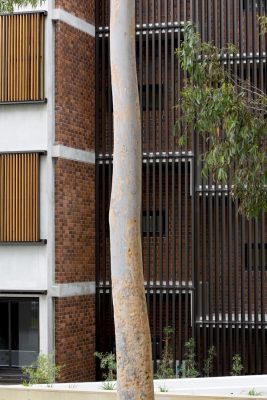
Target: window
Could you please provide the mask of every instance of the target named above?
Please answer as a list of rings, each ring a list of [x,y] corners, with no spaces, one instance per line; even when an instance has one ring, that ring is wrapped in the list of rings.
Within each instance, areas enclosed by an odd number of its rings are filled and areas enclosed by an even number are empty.
[[[32,153],[30,154],[0,154],[0,242],[36,242],[40,240],[39,233],[39,163],[40,153]]]
[[[0,301],[0,313],[1,317],[0,332],[0,367],[21,367],[29,365],[37,358],[39,351],[39,299],[2,299]]]
[[[0,15],[0,103],[10,102],[44,101],[44,17],[45,13],[29,13],[25,14]]]
[[[257,255],[255,251],[255,246],[253,242],[249,247],[249,244],[245,244],[245,270],[249,270],[249,263],[251,259],[251,265],[250,267],[251,271],[255,271],[255,261],[257,256],[258,264],[258,270],[262,272],[262,256],[263,254],[263,258],[264,270],[267,271],[267,243],[263,244],[259,242],[258,247]],[[263,252],[262,250],[263,247]]]
[[[161,213],[158,210],[154,215],[153,211],[148,212],[144,211],[142,217],[142,228],[143,236],[152,236],[154,235],[159,236],[160,234],[165,235],[165,214],[163,210]],[[160,214],[161,216],[161,222],[160,219]],[[161,223],[161,228],[160,225],[160,221]]]

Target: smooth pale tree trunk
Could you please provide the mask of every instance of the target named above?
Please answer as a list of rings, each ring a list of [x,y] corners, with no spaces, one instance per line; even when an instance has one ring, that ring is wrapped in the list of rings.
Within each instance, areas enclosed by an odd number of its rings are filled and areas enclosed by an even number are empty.
[[[140,222],[141,204],[142,175],[141,132],[140,112],[136,68],[135,41],[135,0],[111,0],[110,45],[114,122],[114,143],[113,176],[111,202],[109,219],[110,219],[111,261],[112,285],[116,342],[118,400],[144,399],[149,400],[154,399],[151,348],[151,341],[145,296],[143,272]]]

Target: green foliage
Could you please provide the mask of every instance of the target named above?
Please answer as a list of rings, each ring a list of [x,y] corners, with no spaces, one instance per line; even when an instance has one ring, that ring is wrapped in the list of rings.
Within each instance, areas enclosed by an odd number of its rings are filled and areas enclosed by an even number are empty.
[[[172,360],[172,347],[171,343],[172,337],[174,330],[170,327],[165,327],[163,331],[164,335],[164,340],[163,338],[164,345],[160,361],[157,372],[155,376],[158,379],[171,379],[175,378],[175,375],[172,366],[171,368]]]
[[[258,16],[258,19],[260,27],[260,34],[263,35],[267,33],[267,16],[265,15],[261,15],[263,16]]]
[[[257,391],[253,388],[254,389],[249,390],[248,395],[251,396],[260,396],[263,394],[260,392],[255,392]]]
[[[97,357],[100,361],[100,367],[102,371],[102,375],[105,380],[102,386],[104,390],[113,390],[115,389],[115,385],[112,381],[116,380],[116,370],[117,370],[115,354],[111,353],[113,352],[107,353],[95,352],[95,357]]]
[[[160,392],[165,393],[169,392],[168,391],[167,387],[164,385],[160,386],[159,387]]]
[[[30,367],[26,367],[22,369],[23,374],[25,378],[23,384],[26,386],[36,384],[45,384],[49,385],[54,384],[55,380],[59,378],[62,367],[55,364],[54,362],[54,358],[53,354],[45,355],[40,353],[36,360]]]
[[[29,5],[35,7],[39,4],[40,4],[45,1],[43,0],[0,0],[0,12],[13,12],[15,6],[16,7],[21,7]]]
[[[105,390],[115,390],[116,386],[117,385],[113,382],[108,381],[104,381],[102,384],[102,388]]]
[[[208,356],[206,360],[204,360],[204,365],[203,370],[204,376],[208,377],[212,374],[214,361],[216,356],[216,350],[214,346],[211,346],[208,350]]]
[[[184,378],[195,378],[199,376],[199,373],[196,368],[195,353],[195,340],[191,337],[185,344],[185,358],[183,361],[182,366],[180,370],[181,377]]]
[[[237,376],[241,375],[241,373],[244,367],[243,368],[241,357],[239,354],[237,354],[233,356],[232,361],[232,370],[231,375],[233,376]]]
[[[199,34],[190,22],[185,26],[184,41],[181,46],[176,52],[185,73],[185,84],[181,94],[179,106],[181,116],[177,122],[176,126],[180,136],[180,145],[184,143],[189,132],[194,131],[203,136],[207,150],[202,156],[203,166],[202,175],[212,177],[221,184],[231,184],[233,197],[239,200],[240,210],[250,217],[256,216],[262,211],[267,211],[267,95],[247,81],[242,81],[231,73],[230,65],[225,67],[221,61],[223,55],[232,56],[237,51],[232,44],[223,49],[219,49],[212,43],[202,42]]]

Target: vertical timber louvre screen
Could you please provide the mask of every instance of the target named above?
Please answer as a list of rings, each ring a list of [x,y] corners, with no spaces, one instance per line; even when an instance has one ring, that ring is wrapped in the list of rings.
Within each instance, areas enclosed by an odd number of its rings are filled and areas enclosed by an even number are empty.
[[[208,143],[196,135],[195,158],[195,175],[196,179],[195,192],[195,222],[196,254],[195,273],[196,303],[194,319],[195,323],[195,334],[200,365],[207,356],[209,347],[214,345],[217,353],[214,371],[217,375],[228,375],[232,368],[232,359],[235,354],[240,354],[244,368],[242,373],[249,374],[266,373],[267,327],[266,269],[267,217],[262,213],[256,220],[248,220],[238,212],[238,204],[230,197],[231,175],[226,185],[219,185],[210,177],[206,179],[201,174],[200,156],[208,149]],[[212,0],[202,1],[194,0],[194,9],[195,21],[203,41],[211,41],[220,48],[225,48],[228,43],[233,43],[237,50],[235,55],[222,55],[221,62],[228,71],[233,74],[235,82],[245,81],[266,94],[267,90],[266,82],[267,76],[266,35],[260,35],[258,17],[267,14],[267,0]]]
[[[144,275],[155,371],[164,346],[164,327],[171,326],[174,330],[172,341],[174,372],[184,359],[184,344],[191,337],[195,337],[198,368],[201,374],[210,346],[214,345],[217,353],[212,375],[226,375],[231,372],[233,355],[237,354],[241,356],[244,367],[243,373],[267,373],[267,217],[264,213],[258,220],[249,221],[238,213],[238,204],[231,199],[230,192],[231,180],[224,186],[216,184],[211,177],[205,179],[201,173],[201,154],[208,149],[208,143],[193,133],[183,148],[179,146],[177,136],[173,135],[175,122],[179,116],[179,109],[175,108],[183,85],[184,76],[181,66],[174,53],[183,41],[183,30],[185,22],[190,20],[195,22],[203,40],[213,42],[220,48],[231,42],[238,48],[236,56],[222,56],[222,63],[239,78],[248,80],[262,91],[267,92],[267,72],[266,39],[264,35],[259,35],[257,16],[267,14],[267,0],[136,0],[136,46],[138,81],[142,122],[143,168],[142,220]],[[97,351],[114,351],[114,327],[112,311],[108,216],[112,176],[113,140],[113,115],[109,60],[109,22],[110,0],[96,1],[96,130],[96,222],[96,283]]]
[[[44,23],[45,13],[38,12],[36,13],[27,13],[8,15],[0,15],[0,103],[13,102],[44,101]]]
[[[164,327],[171,326],[174,330],[171,338],[173,351],[172,358],[175,371],[183,358],[185,342],[192,336],[192,323],[193,285],[192,264],[194,256],[193,219],[193,165],[194,161],[190,139],[184,149],[180,147],[173,133],[173,127],[178,116],[178,111],[175,107],[183,80],[183,73],[174,53],[176,48],[182,43],[184,22],[190,19],[190,0],[177,1],[139,0],[136,4],[136,48],[138,81],[142,122],[143,181],[142,210],[143,257],[145,286],[148,311],[152,337],[153,362],[155,372],[164,346]],[[97,223],[96,275],[97,287],[97,350],[104,352],[114,350],[114,326],[112,312],[108,215],[112,175],[113,151],[113,116],[109,60],[109,1],[103,0],[96,3],[97,18],[96,45],[97,78],[96,83],[96,123],[97,131],[96,135]]]
[[[39,241],[39,161],[40,155],[37,153],[32,153],[28,154],[0,154],[0,242],[35,242]]]

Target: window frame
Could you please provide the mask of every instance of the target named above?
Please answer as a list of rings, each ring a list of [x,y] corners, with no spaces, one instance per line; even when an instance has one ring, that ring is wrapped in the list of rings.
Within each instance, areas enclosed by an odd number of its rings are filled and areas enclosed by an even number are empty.
[[[37,302],[38,304],[38,348],[36,351],[39,355],[40,351],[40,298],[35,296],[36,297],[0,297],[0,303],[7,303],[8,305],[8,348],[6,351],[8,352],[9,364],[10,365],[6,366],[0,364],[0,373],[2,371],[1,370],[12,369],[16,368],[17,369],[23,368],[21,367],[16,365],[12,365],[12,351],[14,351],[12,348],[12,334],[11,330],[12,324],[12,318],[11,314],[12,310],[11,309],[12,303],[16,303],[31,302]]]
[[[36,187],[35,185],[37,199],[36,197],[37,217],[36,240],[26,240],[26,237],[22,240],[16,240],[7,238],[6,241],[3,237],[3,233],[4,232],[0,231],[0,246],[5,245],[22,245],[26,244],[41,245],[48,243],[46,239],[41,239],[40,231],[41,229],[41,181],[41,156],[46,156],[48,151],[40,150],[34,151],[16,151],[0,152],[0,163],[1,161],[1,157],[7,155],[7,156],[14,155],[34,155],[38,156],[38,176],[36,176]],[[6,210],[4,210],[0,216],[0,229],[4,230],[7,229],[5,223],[10,223],[9,219],[5,217]],[[4,201],[2,196],[1,198],[1,170],[0,172],[0,206]],[[11,224],[9,228],[13,233],[15,223],[13,219],[13,225]],[[5,183],[3,183],[4,188],[6,191]],[[18,193],[21,195],[21,192]],[[19,182],[18,185],[20,187]]]

